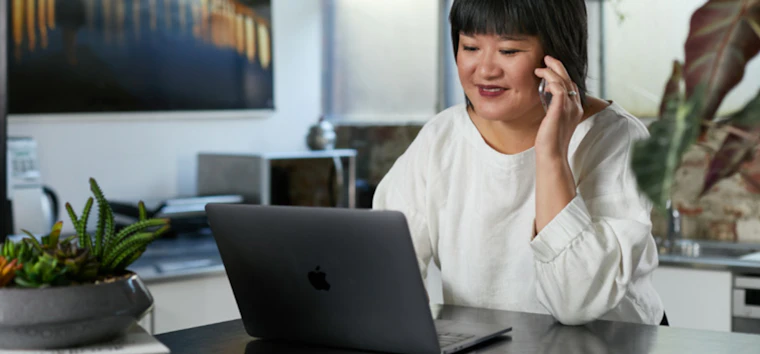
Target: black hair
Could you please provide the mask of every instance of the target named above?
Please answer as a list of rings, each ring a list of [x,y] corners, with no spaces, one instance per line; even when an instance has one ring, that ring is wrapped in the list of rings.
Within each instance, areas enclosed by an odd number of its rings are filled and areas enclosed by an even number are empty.
[[[585,105],[587,92],[586,81],[588,69],[588,55],[587,51],[588,31],[586,6],[584,0],[454,0],[450,13],[451,34],[455,61],[459,47],[459,33],[468,35],[483,34],[506,36],[533,36],[537,37],[546,55],[550,55],[562,62],[573,82],[578,86],[581,102]],[[471,101],[465,96],[467,105],[471,107]]]

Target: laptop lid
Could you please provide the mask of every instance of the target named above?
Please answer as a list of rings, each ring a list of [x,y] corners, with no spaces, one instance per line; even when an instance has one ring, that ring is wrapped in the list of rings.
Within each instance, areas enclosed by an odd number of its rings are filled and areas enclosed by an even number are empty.
[[[440,353],[438,339],[405,217],[401,212],[354,209],[243,205],[207,204],[207,216],[248,335],[259,338],[292,340],[346,348],[399,353]]]

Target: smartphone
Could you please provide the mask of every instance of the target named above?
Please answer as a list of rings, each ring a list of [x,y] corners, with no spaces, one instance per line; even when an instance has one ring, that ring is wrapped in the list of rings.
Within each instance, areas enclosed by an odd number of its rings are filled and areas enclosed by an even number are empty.
[[[551,93],[545,90],[547,84],[546,80],[542,78],[538,89],[540,98],[545,111],[548,111],[548,109],[551,103],[552,95]]]

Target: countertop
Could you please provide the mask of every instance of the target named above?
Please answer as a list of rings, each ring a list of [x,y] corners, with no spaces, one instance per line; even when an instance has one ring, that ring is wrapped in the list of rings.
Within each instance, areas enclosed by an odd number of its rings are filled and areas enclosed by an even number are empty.
[[[671,248],[662,247],[664,240],[655,238],[656,243],[660,245],[659,262],[660,266],[668,266],[710,270],[728,271],[738,274],[760,275],[760,244],[719,242],[715,241],[683,239],[676,240]]]
[[[563,326],[547,315],[469,308],[445,305],[432,305],[434,318],[471,322],[485,322],[509,325],[514,329],[509,333],[465,352],[472,353],[571,353],[599,354],[604,353],[675,353],[704,354],[731,353],[760,353],[760,335],[694,330],[618,322],[598,321],[582,326]],[[363,353],[356,351],[308,347],[251,338],[246,333],[240,319],[216,324],[161,334],[156,337],[171,349],[171,353],[238,353],[253,354],[276,353],[305,353],[338,354]]]
[[[662,253],[659,257],[659,266],[667,266],[688,268],[710,270],[729,271],[740,274],[760,275],[760,262],[727,257],[719,257],[703,256],[695,257]]]
[[[150,244],[141,257],[128,268],[136,273],[147,284],[190,277],[195,277],[219,274],[224,274],[225,270],[216,244],[210,231],[206,229],[195,233],[183,234],[176,237],[159,239]]]
[[[129,269],[137,273],[145,283],[165,281],[182,278],[224,274],[224,268],[217,247],[210,230],[206,229],[195,233],[181,235],[175,238],[167,238],[154,241],[139,260],[132,264]],[[728,271],[744,274],[760,275],[760,261],[745,260],[735,257],[722,256],[706,253],[698,255],[688,255],[681,253],[665,253],[659,255],[660,265],[686,268]],[[736,244],[733,248],[740,248]]]

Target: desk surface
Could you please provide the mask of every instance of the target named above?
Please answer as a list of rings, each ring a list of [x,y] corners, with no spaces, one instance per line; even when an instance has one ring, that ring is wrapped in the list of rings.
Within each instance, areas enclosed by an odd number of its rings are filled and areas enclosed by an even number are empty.
[[[513,331],[502,337],[465,352],[468,353],[524,353],[565,354],[580,353],[589,354],[612,353],[686,353],[694,354],[738,353],[760,353],[760,335],[693,330],[617,322],[598,321],[582,326],[564,326],[556,322],[551,316],[545,315],[445,306],[432,306],[435,318],[457,320],[467,322],[486,322],[513,325]],[[247,335],[240,320],[221,323],[158,335],[157,338],[170,348],[173,353],[239,353],[252,354],[275,353],[291,353],[348,354],[361,352],[353,351],[310,348],[255,340]]]

